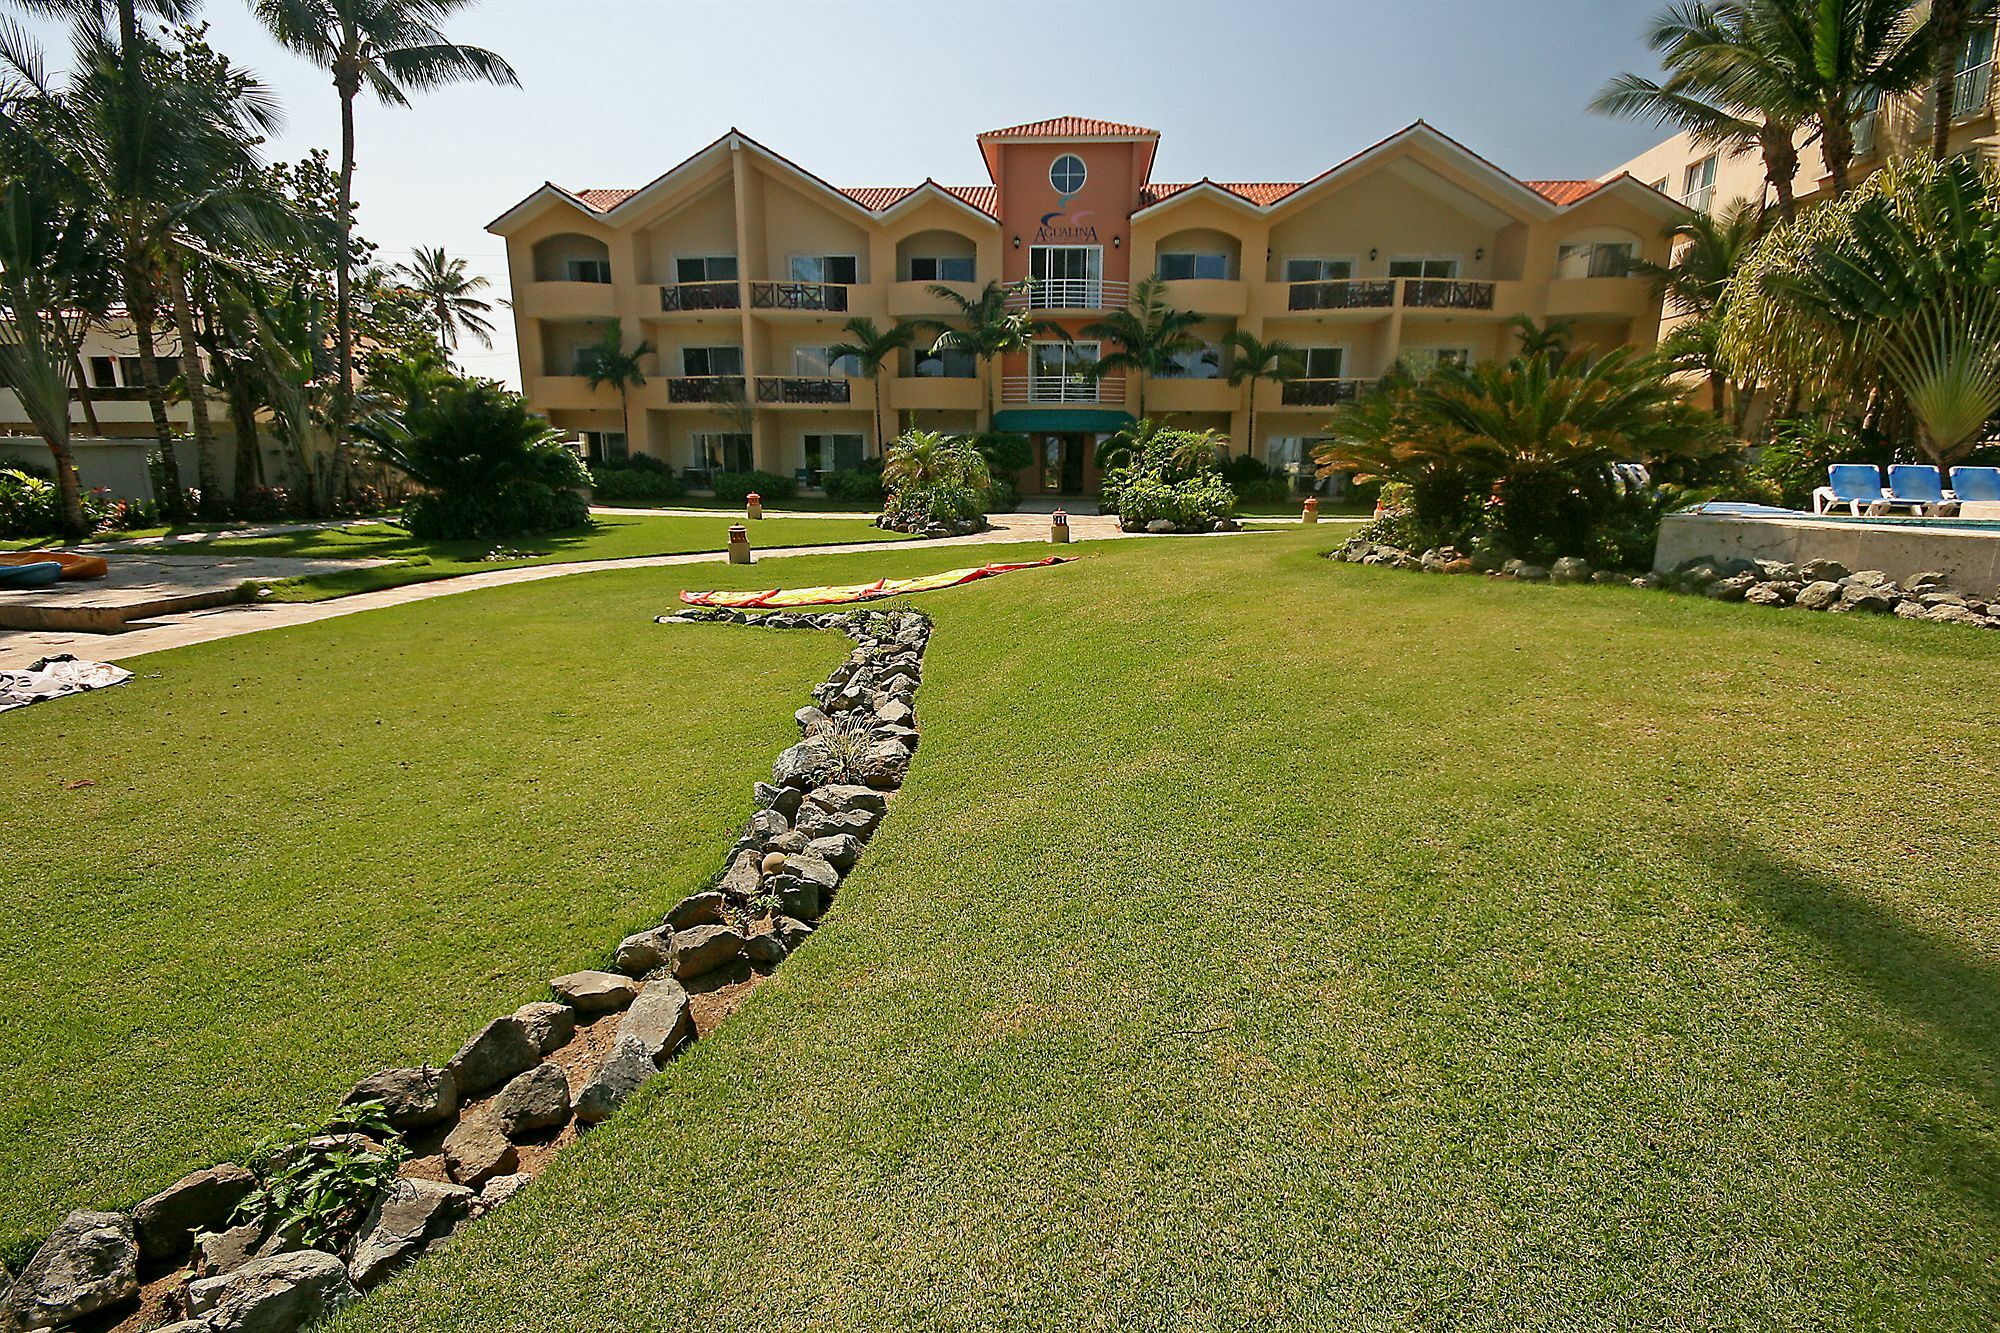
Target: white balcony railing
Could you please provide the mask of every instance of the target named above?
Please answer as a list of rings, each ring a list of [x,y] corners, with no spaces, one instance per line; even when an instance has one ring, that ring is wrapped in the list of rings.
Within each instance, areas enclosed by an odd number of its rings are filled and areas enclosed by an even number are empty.
[[[1076,375],[1048,374],[1004,377],[1002,383],[1002,402],[1009,404],[1122,404],[1125,396],[1123,376],[1098,380]]]
[[[1690,210],[1701,213],[1708,212],[1713,202],[1715,191],[1715,185],[1711,184],[1688,191],[1682,195],[1681,202]]]
[[[1026,291],[1016,290],[1008,296],[1009,309],[1096,310],[1123,308],[1129,299],[1129,283],[1091,278],[1066,278],[1062,279],[1030,279]]]
[[[1951,118],[1956,121],[1983,114],[1988,105],[1992,85],[1993,63],[1987,62],[1958,72],[1953,83]]]

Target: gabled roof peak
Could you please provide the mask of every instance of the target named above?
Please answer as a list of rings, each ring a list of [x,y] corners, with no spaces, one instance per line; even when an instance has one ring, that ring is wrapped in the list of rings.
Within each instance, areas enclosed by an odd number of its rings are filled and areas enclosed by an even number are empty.
[[[1063,116],[983,132],[976,137],[981,141],[998,138],[1058,138],[1062,137],[1103,138],[1159,138],[1159,131],[1144,127],[1083,117]]]

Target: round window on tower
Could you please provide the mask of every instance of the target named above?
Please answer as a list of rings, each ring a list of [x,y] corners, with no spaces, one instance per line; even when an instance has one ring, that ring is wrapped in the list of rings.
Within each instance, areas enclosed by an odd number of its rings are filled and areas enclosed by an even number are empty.
[[[1059,194],[1068,195],[1074,194],[1082,188],[1087,178],[1085,165],[1081,158],[1073,154],[1064,154],[1055,159],[1050,169],[1050,182]]]

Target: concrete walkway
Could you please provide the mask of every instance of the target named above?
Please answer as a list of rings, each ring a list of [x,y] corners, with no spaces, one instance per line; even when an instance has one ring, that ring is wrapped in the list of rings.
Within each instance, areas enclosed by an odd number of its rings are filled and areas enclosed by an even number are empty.
[[[164,618],[119,634],[38,631],[0,632],[0,668],[21,668],[42,657],[63,652],[98,661],[120,661],[148,653],[277,628],[313,623],[370,610],[486,589],[598,571],[726,563],[725,552],[696,553],[512,567],[355,594],[326,602],[228,605]],[[763,558],[772,560],[796,556],[920,550],[949,547],[1036,543],[1050,550],[1045,516],[1011,514],[994,516],[994,530],[972,536],[919,542],[889,541],[792,548]],[[1124,539],[1114,519],[1090,517],[1072,520],[1072,533],[1078,541]]]

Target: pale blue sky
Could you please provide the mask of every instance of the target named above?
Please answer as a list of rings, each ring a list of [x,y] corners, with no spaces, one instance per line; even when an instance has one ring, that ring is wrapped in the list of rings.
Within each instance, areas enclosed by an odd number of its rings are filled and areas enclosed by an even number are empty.
[[[361,226],[393,263],[417,244],[442,244],[505,292],[503,246],[483,225],[547,178],[570,187],[640,185],[733,125],[840,185],[985,181],[973,136],[981,130],[1065,113],[1138,123],[1162,132],[1155,179],[1301,180],[1420,116],[1521,177],[1596,177],[1662,137],[1649,126],[1591,116],[1586,103],[1610,74],[1653,67],[1639,35],[1659,0],[1164,0],[1009,1],[959,0],[488,0],[453,22],[453,36],[500,51],[521,74],[521,90],[457,87],[422,98],[410,111],[364,105],[359,117]],[[271,44],[239,0],[207,0],[211,40],[277,89],[290,119],[270,151],[285,158],[337,142],[336,102],[324,75]],[[474,346],[463,360],[470,370],[518,382],[510,323],[501,311],[502,336],[491,353]],[[36,25],[59,56],[61,29]]]

